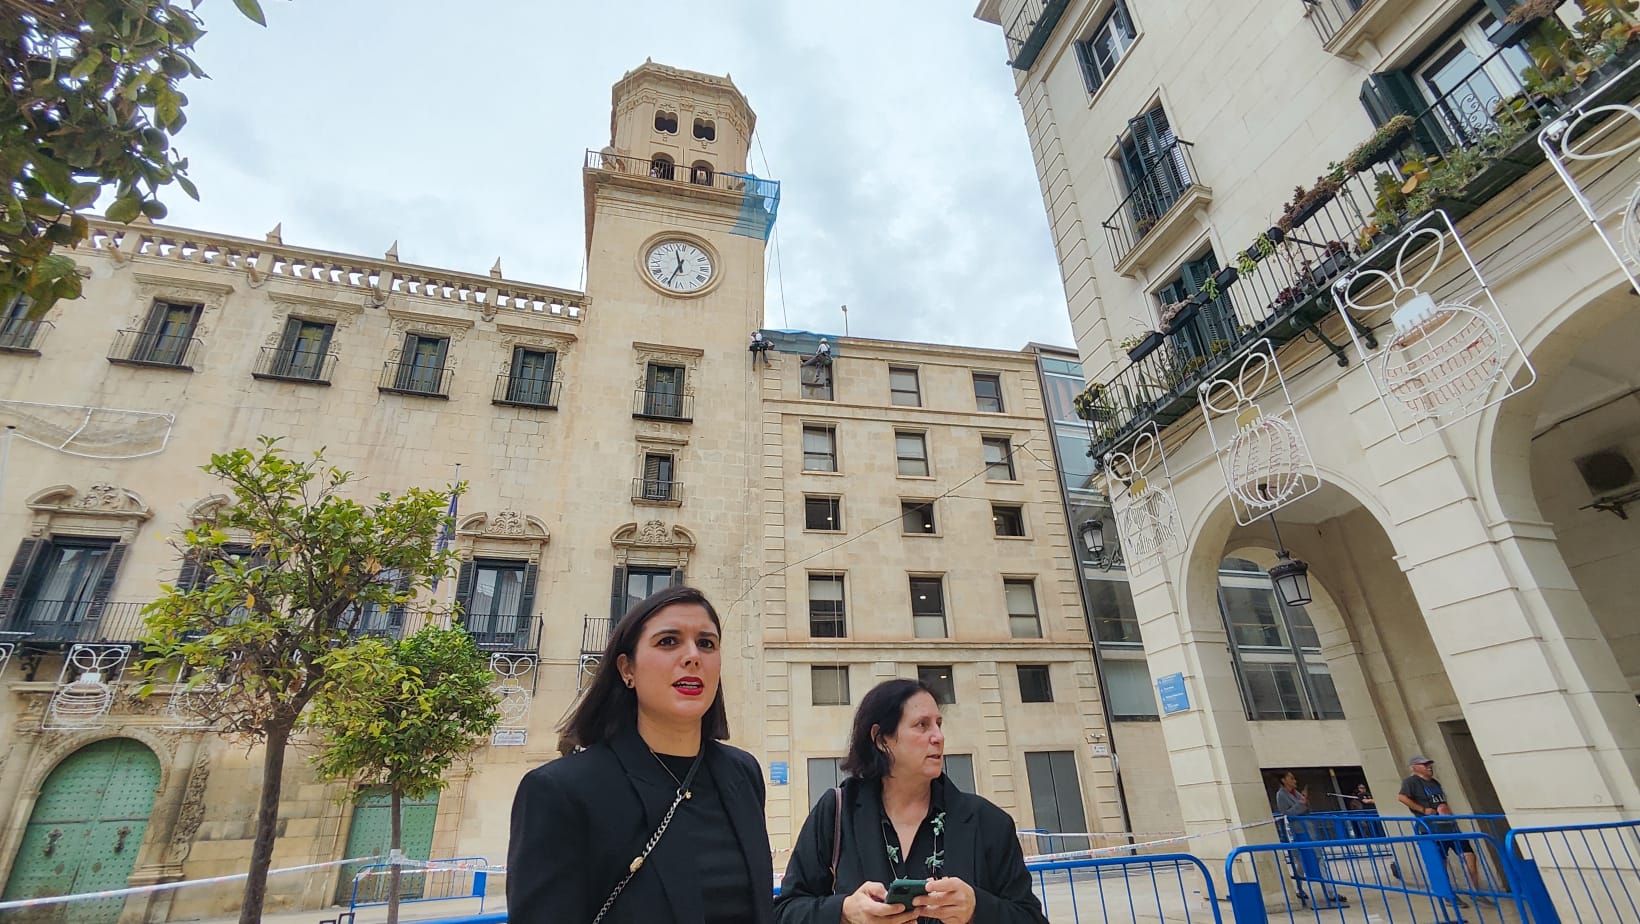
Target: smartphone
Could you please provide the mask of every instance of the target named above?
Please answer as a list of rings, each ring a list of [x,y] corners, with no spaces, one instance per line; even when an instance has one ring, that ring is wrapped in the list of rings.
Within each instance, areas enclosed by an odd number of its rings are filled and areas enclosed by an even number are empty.
[[[902,905],[907,911],[911,910],[914,897],[927,894],[927,879],[896,879],[889,885],[885,903]]]

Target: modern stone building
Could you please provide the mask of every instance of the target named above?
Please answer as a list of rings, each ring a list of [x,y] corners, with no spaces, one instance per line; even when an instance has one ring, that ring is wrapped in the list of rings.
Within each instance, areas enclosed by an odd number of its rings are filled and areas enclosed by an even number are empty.
[[[1083,429],[1096,457],[1163,447],[1135,466],[1120,456],[1077,521],[1103,520],[1102,549],[1126,555],[1100,577],[1127,578],[1135,633],[1108,635],[1141,652],[1164,696],[1159,727],[1164,750],[1121,754],[1124,782],[1170,773],[1185,829],[1202,835],[1269,816],[1272,774],[1293,767],[1316,796],[1364,776],[1388,811],[1409,754],[1431,755],[1462,810],[1506,811],[1514,824],[1610,820],[1640,812],[1640,626],[1634,616],[1640,521],[1629,516],[1638,491],[1640,314],[1632,287],[1633,250],[1607,246],[1537,141],[1539,132],[1640,94],[1629,16],[1573,3],[1511,16],[1512,0],[1234,0],[1210,5],[1121,0],[983,0],[975,15],[1000,27],[1037,166],[1085,379]],[[1621,243],[1639,171],[1631,154],[1592,160],[1602,146],[1632,149],[1634,112],[1606,109],[1549,138],[1610,240]],[[1223,421],[1202,408],[1199,385],[1233,378],[1264,341],[1281,371]],[[1308,564],[1309,605],[1288,606],[1267,592],[1282,551]],[[1205,838],[1195,849],[1218,855],[1254,833]],[[1259,448],[1234,441],[1237,425],[1280,436]],[[1126,605],[1124,594],[1090,602],[1096,621]]]
[[[764,319],[764,245],[779,187],[744,174],[754,114],[729,80],[645,63],[614,86],[611,143],[586,161],[587,292],[466,273],[291,245],[148,224],[98,224],[78,253],[85,293],[34,324],[12,305],[0,333],[0,423],[15,427],[0,474],[0,622],[8,661],[0,685],[0,878],[7,898],[216,876],[244,871],[261,755],[215,736],[186,704],[163,694],[136,701],[130,672],[142,605],[165,583],[192,581],[167,540],[224,499],[200,467],[210,455],[273,434],[359,474],[362,494],[466,480],[455,539],[463,569],[438,589],[439,602],[457,601],[520,711],[439,798],[408,808],[405,841],[412,855],[504,859],[511,793],[526,770],[557,755],[555,726],[601,651],[612,613],[676,580],[703,587],[726,620],[725,689],[735,738],[768,768],[771,850],[784,851],[821,788],[831,786],[854,703],[879,679],[919,675],[945,693],[952,774],[1033,826],[1073,832],[1121,829],[1114,774],[1096,746],[1107,739],[1034,354],[832,337],[824,364],[817,336],[766,331],[779,350],[755,357],[746,344]],[[386,842],[382,800],[315,781],[298,747],[287,765],[275,868],[373,854]],[[230,912],[239,889],[226,885],[103,903],[100,920],[169,920]],[[348,870],[273,877],[269,910],[318,907],[347,892]],[[414,614],[367,613],[370,631],[414,631]]]

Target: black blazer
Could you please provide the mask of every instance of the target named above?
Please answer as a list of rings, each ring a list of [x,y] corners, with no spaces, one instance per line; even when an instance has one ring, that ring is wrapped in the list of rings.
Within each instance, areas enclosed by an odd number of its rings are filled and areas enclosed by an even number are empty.
[[[835,796],[830,789],[821,795],[805,822],[794,847],[775,907],[775,920],[781,924],[837,924],[841,919],[843,899],[869,880],[887,885],[893,877],[882,843],[880,782],[849,779],[843,783],[843,821],[840,853],[835,887],[830,872],[836,816]],[[982,797],[962,792],[944,776],[943,875],[960,878],[974,888],[976,895],[974,924],[1048,924],[1034,892],[1012,817]]]
[[[633,729],[613,739],[538,767],[522,779],[513,804],[508,859],[507,895],[510,924],[589,924],[656,828],[675,797],[676,785]],[[751,754],[714,741],[706,742],[706,767],[717,787],[743,852],[754,892],[757,924],[772,924],[772,863],[764,812],[765,790],[760,766]],[[704,924],[705,912],[688,840],[675,828],[668,831],[604,918],[605,923]]]

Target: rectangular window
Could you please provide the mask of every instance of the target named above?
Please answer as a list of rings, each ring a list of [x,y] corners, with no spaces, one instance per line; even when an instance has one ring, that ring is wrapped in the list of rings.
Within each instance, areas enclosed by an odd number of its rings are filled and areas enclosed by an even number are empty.
[[[1319,637],[1304,607],[1287,607],[1281,602],[1266,572],[1253,562],[1229,557],[1221,564],[1219,597],[1222,614],[1233,644],[1232,658],[1241,681],[1249,720],[1343,719],[1345,713],[1326,663],[1321,655]]]
[[[625,605],[622,609],[622,614],[649,596],[682,581],[681,572],[666,568],[627,567],[625,575]]]
[[[919,665],[917,669],[918,679],[932,689],[937,703],[941,705],[950,705],[956,703],[952,665]]]
[[[647,366],[646,379],[646,388],[642,405],[642,416],[672,419],[684,419],[684,367],[652,363]]]
[[[111,576],[110,561],[117,567],[116,545],[112,540],[71,537],[58,537],[32,547],[26,540],[24,546],[38,551],[21,553],[12,572],[22,578],[22,590],[13,613],[13,622],[6,629],[30,633],[37,640],[72,640],[77,638],[81,624],[92,615],[101,587],[106,591],[105,571]],[[7,575],[7,584],[13,586],[14,575]]]
[[[914,634],[918,638],[947,638],[947,631],[943,597],[942,579],[938,577],[911,577],[909,581]]]
[[[353,634],[360,636],[370,635],[398,637],[402,630],[405,607],[401,605],[383,605],[373,602],[368,602],[349,607],[348,615],[343,618],[343,625],[352,625]],[[377,583],[390,586],[397,592],[407,592],[411,583],[396,569],[386,569],[378,576]]]
[[[804,458],[803,471],[826,472],[838,472],[835,438],[835,428],[828,426],[804,426],[802,432]]]
[[[1125,204],[1137,238],[1141,238],[1151,230],[1192,183],[1184,153],[1162,107],[1157,107],[1129,121],[1127,130],[1119,138],[1119,163],[1129,194]]]
[[[983,441],[984,461],[987,467],[986,480],[1011,482],[1016,480],[1010,439],[1004,437],[984,437]]]
[[[332,323],[311,321],[293,316],[287,321],[268,373],[277,377],[311,381],[327,380],[326,355],[335,327]]]
[[[847,666],[817,666],[810,667],[812,706],[850,705],[849,670]]]
[[[821,796],[827,794],[828,790],[840,785],[846,777],[840,767],[843,758],[831,757],[807,759],[807,775],[810,803],[818,802]]]
[[[898,474],[902,476],[928,476],[930,472],[927,456],[925,434],[918,432],[895,431],[896,457]]]
[[[463,625],[480,645],[511,644],[517,637],[529,614],[524,611],[526,592],[526,562],[513,560],[496,560],[478,559],[473,562],[474,576],[471,593],[463,608]]]
[[[130,359],[134,361],[159,365],[184,366],[188,360],[189,348],[203,305],[185,304],[155,301]]]
[[[845,588],[843,575],[825,575],[811,574],[808,579],[809,589],[809,628],[811,638],[846,638]]]
[[[33,302],[26,296],[20,294],[13,297],[0,314],[0,349],[26,350],[31,348],[39,322],[29,320],[28,315]]]
[[[1016,505],[992,504],[995,535],[999,537],[1025,537],[1025,531],[1023,507]]]
[[[1017,675],[1022,703],[1052,703],[1053,699],[1049,666],[1042,664],[1030,665],[1022,664],[1017,666]]]
[[[840,512],[841,498],[833,496],[822,496],[806,495],[804,499],[805,517],[805,529],[813,531],[840,532],[843,528]]]
[[[1042,638],[1042,632],[1033,582],[1029,580],[1012,579],[1003,581],[1009,617],[1010,636],[1014,638]]]
[[[1101,88],[1136,37],[1136,33],[1123,0],[1115,0],[1111,10],[1088,38],[1075,42],[1075,49],[1086,88],[1091,95]]]
[[[799,367],[801,395],[804,399],[834,401],[834,380],[832,364],[827,353],[823,359],[818,355],[803,362]]]
[[[644,458],[644,470],[638,495],[641,499],[655,501],[673,501],[678,499],[678,483],[674,477],[674,456],[668,453],[645,453]]]
[[[400,391],[436,395],[444,393],[444,380],[449,338],[407,334],[395,372],[393,389]]]
[[[519,346],[514,349],[506,385],[506,400],[511,403],[541,407],[552,407],[556,405],[556,396],[553,392],[556,358],[556,352]]]
[[[1124,579],[1106,579],[1088,578],[1084,583],[1087,592],[1089,607],[1093,615],[1096,639],[1101,646],[1137,647],[1143,644],[1129,583]]]
[[[1027,781],[1034,814],[1034,827],[1051,832],[1087,832],[1083,802],[1074,752],[1068,751],[1026,752]],[[1087,849],[1089,839],[1076,837],[1058,837],[1050,839],[1056,852]]]
[[[944,755],[944,770],[951,782],[964,792],[977,793],[972,755],[966,754],[948,754]]]
[[[996,374],[984,373],[973,373],[973,380],[977,409],[982,412],[1001,413],[1004,409],[1000,376]]]
[[[933,501],[915,500],[901,500],[902,532],[906,535],[936,535],[936,527]]]
[[[896,406],[921,407],[919,375],[917,368],[904,368],[890,367],[889,376],[891,395],[891,403]]]
[[[1113,718],[1119,721],[1153,721],[1159,719],[1159,710],[1147,664],[1144,659],[1122,659],[1106,658],[1101,665],[1105,685],[1104,693],[1109,703]]]

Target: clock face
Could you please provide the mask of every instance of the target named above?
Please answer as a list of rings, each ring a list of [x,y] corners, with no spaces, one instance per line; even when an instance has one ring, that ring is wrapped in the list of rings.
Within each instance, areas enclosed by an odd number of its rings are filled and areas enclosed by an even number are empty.
[[[710,256],[699,246],[685,241],[672,240],[662,242],[651,248],[645,260],[646,269],[656,283],[666,290],[681,293],[688,293],[698,291],[708,284],[712,278],[714,271]]]

